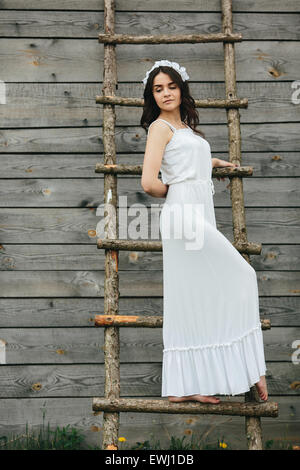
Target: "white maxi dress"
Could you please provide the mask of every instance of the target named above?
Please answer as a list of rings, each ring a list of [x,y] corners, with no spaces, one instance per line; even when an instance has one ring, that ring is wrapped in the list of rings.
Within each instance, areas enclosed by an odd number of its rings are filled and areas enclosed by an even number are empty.
[[[170,185],[160,215],[160,232],[162,237],[163,257],[163,339],[162,396],[184,396],[196,394],[207,395],[236,395],[247,391],[266,373],[263,338],[259,313],[259,303],[257,279],[255,270],[224,235],[217,229],[213,202],[214,186],[211,178],[212,166],[210,145],[205,139],[194,133],[190,127],[177,129],[167,121],[159,118],[173,130],[173,136],[166,146],[160,169],[163,183]]]

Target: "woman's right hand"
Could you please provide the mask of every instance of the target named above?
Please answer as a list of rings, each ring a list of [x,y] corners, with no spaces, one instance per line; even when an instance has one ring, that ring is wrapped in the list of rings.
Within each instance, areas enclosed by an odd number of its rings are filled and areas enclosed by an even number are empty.
[[[236,164],[234,164],[225,160],[217,159],[215,159],[215,161],[214,168],[219,167],[225,167],[229,166],[234,167],[238,167],[238,165]],[[225,181],[225,177],[218,177],[218,176],[216,177],[219,182],[222,178],[222,180]]]

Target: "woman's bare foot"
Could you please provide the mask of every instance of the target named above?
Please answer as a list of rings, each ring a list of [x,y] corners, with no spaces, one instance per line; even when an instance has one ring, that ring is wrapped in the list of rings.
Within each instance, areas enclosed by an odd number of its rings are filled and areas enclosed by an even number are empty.
[[[211,403],[218,404],[220,401],[220,399],[216,397],[212,396],[204,396],[197,394],[193,395],[180,397],[174,396],[168,396],[168,400],[171,402],[193,401],[197,401],[205,403]]]
[[[260,397],[263,401],[267,401],[268,397],[268,394],[266,381],[265,376],[261,376],[259,381],[255,384],[259,395]]]

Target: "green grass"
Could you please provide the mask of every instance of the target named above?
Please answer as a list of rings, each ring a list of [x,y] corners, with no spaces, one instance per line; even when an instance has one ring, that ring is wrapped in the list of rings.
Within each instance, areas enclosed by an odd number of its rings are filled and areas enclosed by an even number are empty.
[[[85,438],[74,428],[70,428],[70,424],[62,428],[57,427],[54,431],[50,430],[49,422],[46,431],[44,427],[40,428],[37,434],[28,430],[28,426],[26,423],[26,433],[18,436],[12,435],[8,437],[4,436],[0,436],[0,449],[3,450],[80,450],[83,442]]]
[[[77,429],[68,425],[62,428],[58,427],[54,430],[50,430],[50,423],[45,429],[44,422],[37,433],[33,431],[29,432],[27,422],[25,434],[7,436],[0,436],[0,450],[101,450],[101,446],[91,446],[85,443],[85,436],[81,434]],[[123,442],[119,442],[119,450],[220,450],[222,451],[232,449],[227,439],[222,438],[211,442],[207,442],[207,435],[197,436],[192,433],[190,441],[185,441],[187,436],[183,436],[182,438],[171,436],[168,448],[161,447],[160,441],[156,440],[151,432],[151,439],[142,442],[138,442],[130,447],[126,440]],[[264,449],[269,450],[293,450],[293,444],[285,440],[280,441],[267,440]]]

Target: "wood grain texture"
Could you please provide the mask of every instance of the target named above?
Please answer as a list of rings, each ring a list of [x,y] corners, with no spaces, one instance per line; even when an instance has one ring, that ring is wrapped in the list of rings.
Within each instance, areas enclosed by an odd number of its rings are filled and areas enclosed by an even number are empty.
[[[0,339],[6,342],[6,365],[21,364],[104,364],[104,327],[91,328],[87,327],[53,328],[0,328]],[[158,363],[162,361],[163,342],[162,337],[162,328],[125,327],[120,329],[120,361],[123,365],[129,363]],[[295,338],[300,338],[300,327],[275,327],[270,330],[263,330],[264,346],[266,361],[272,361],[290,363],[295,349],[292,345]],[[298,356],[300,361],[300,352]]]
[[[91,397],[104,396],[104,364],[68,364],[7,365],[0,368],[0,398],[9,398],[74,397]],[[147,362],[141,363],[125,363],[121,368],[121,377],[122,391],[121,396],[133,395],[139,397],[161,396],[161,363],[151,363]],[[291,362],[269,362],[267,366],[266,379],[268,384],[269,396],[282,394],[294,397],[299,397],[299,377],[296,366]]]
[[[74,270],[81,269],[93,271],[103,268],[105,255],[104,250],[98,249],[95,257],[95,246],[86,244],[41,245],[35,244],[5,244],[0,246],[0,270],[7,271],[30,270],[34,271],[45,270]],[[297,271],[297,268],[300,264],[300,255],[298,245],[280,244],[263,244],[261,254],[251,256],[251,264],[258,271]],[[163,269],[163,260],[161,252],[143,251],[124,251],[120,250],[118,267],[119,271],[150,271]]]
[[[58,179],[11,179],[8,186],[7,180],[0,180],[0,207],[21,207],[25,208],[34,207],[53,207],[76,208],[83,207],[96,208],[104,203],[104,182],[103,177],[86,180],[82,178]],[[299,180],[295,178],[278,178],[275,186],[273,178],[256,178],[250,177],[243,180],[245,207],[299,207],[300,195],[300,189]],[[153,198],[143,191],[140,177],[125,178],[118,175],[118,189],[117,206],[123,207],[122,197],[129,210],[138,199],[145,209],[155,204],[163,205],[165,198]],[[229,178],[225,177],[225,181],[218,181],[214,178],[215,193],[214,202],[216,207],[230,207]]]
[[[86,153],[84,154],[99,152],[99,158],[103,163],[103,153],[102,129],[95,127],[73,127],[71,128],[50,128],[6,129],[0,130],[0,153],[22,153],[26,152],[41,153],[47,152],[56,153],[68,152]],[[283,123],[249,124],[241,124],[242,143],[242,152],[265,151],[281,152],[288,151],[299,151],[300,145],[300,121],[290,123]],[[147,136],[144,130],[139,126],[125,127],[117,126],[115,130],[116,146],[117,152],[144,152]],[[199,126],[204,132],[208,141],[211,145],[212,156],[217,157],[216,152],[228,152],[228,132],[226,124],[221,123],[217,125],[203,125]]]
[[[90,297],[86,298],[20,298],[17,297],[13,298],[0,298],[0,328],[35,328],[88,327],[94,331],[94,315],[103,314],[104,308],[103,297],[97,298]],[[272,341],[272,336],[277,327],[300,327],[300,318],[299,314],[300,306],[300,296],[282,296],[278,297],[274,296],[260,296],[259,301],[261,319],[270,318],[272,327],[270,331],[271,334],[266,335],[266,339]],[[145,315],[160,316],[163,312],[163,297],[134,297],[127,296],[120,298],[119,307],[119,313],[126,315]]]
[[[96,238],[96,228],[100,218],[96,213],[96,208],[84,208],[25,208],[6,208],[0,209],[0,220],[1,240],[2,244],[11,243],[63,244],[78,243],[94,245],[96,250],[95,254],[97,257]],[[286,243],[299,244],[300,231],[299,216],[300,212],[299,208],[254,208],[250,207],[246,209],[248,241],[272,244]],[[231,208],[215,208],[217,228],[232,242],[232,232]],[[158,217],[154,217],[151,226],[153,230],[152,234],[146,232],[146,239],[160,240]],[[128,225],[120,218],[120,238],[124,233],[128,238]],[[127,220],[129,224],[136,216],[130,216]],[[150,210],[148,216],[148,229],[150,226]]]
[[[39,2],[39,11],[27,10],[3,10],[0,19],[0,37],[63,38],[98,38],[98,34],[103,32],[103,25],[104,17],[102,9],[98,11],[60,11],[59,15],[54,11],[42,11],[42,2]],[[221,32],[220,11],[204,12],[199,10],[203,8],[203,1],[197,3],[197,11],[188,11],[192,2],[176,2],[176,11],[168,11],[162,16],[160,12],[164,5],[159,4],[159,11],[139,12],[140,1],[134,4],[134,14],[129,11],[116,11],[117,34],[131,34],[135,36],[142,35],[152,35],[155,28],[155,34],[166,34],[166,28],[172,25],[172,35],[185,34],[198,34],[217,33]],[[300,11],[299,7],[297,12],[281,14],[279,9],[274,6],[274,10],[268,13],[255,11],[255,13],[239,12],[234,13],[234,33],[242,33],[243,41],[265,39],[292,40],[300,40],[300,33],[298,29]],[[178,9],[182,4],[186,4],[186,10],[184,16]],[[146,3],[146,8],[153,7],[153,0],[150,5]],[[233,5],[239,3],[234,0]],[[48,7],[53,6],[53,1]]]
[[[221,13],[220,0],[203,0],[200,2],[197,0],[175,0],[165,0],[163,4],[158,0],[149,1],[145,0],[118,0],[116,7],[116,12],[121,11],[182,11],[186,12],[191,11],[212,12],[217,11]],[[1,8],[6,9],[33,10],[77,10],[99,10],[103,11],[103,0],[54,0],[50,3],[46,0],[26,0],[26,5],[23,0],[1,0]],[[299,12],[300,9],[298,0],[289,0],[283,3],[281,0],[251,0],[251,2],[246,2],[243,0],[234,0],[233,11],[270,12]]]
[[[1,79],[8,83],[13,82],[98,82],[103,75],[103,45],[98,44],[95,39],[21,38],[1,38],[0,43],[0,60],[6,62],[1,74]],[[223,43],[210,43],[208,44],[178,44],[173,49],[171,45],[119,45],[117,49],[118,77],[119,82],[127,81],[141,83],[147,71],[158,57],[167,56],[169,60],[178,62],[188,70],[191,82],[207,81],[212,82],[224,82],[224,65]],[[254,41],[242,42],[235,46],[236,50],[237,81],[291,81],[299,79],[300,57],[300,47],[290,47],[295,42],[283,41]]]
[[[89,184],[89,180],[98,177],[101,181],[102,175],[95,173],[95,167],[97,163],[101,161],[101,155],[97,154],[76,154],[72,153],[68,154],[53,153],[45,154],[21,154],[9,154],[9,158],[6,154],[0,154],[0,162],[2,170],[1,178],[4,180],[8,178],[20,178],[32,180],[39,178],[85,178],[87,188]],[[276,150],[267,152],[260,151],[256,152],[249,151],[245,151],[242,156],[243,166],[251,166],[253,169],[252,181],[259,177],[270,178],[274,181],[278,181],[279,177],[300,177],[300,167],[298,163],[300,158],[300,152],[294,151],[282,151],[276,152]],[[128,165],[143,165],[143,153],[131,153],[125,152],[117,154],[117,160],[119,164]],[[212,152],[212,156],[228,160],[228,151],[221,152]],[[216,189],[226,188],[228,181],[224,183],[216,183]]]
[[[104,288],[105,276],[103,270],[99,271],[61,271],[0,271],[0,297],[102,297],[104,294]],[[146,297],[163,295],[163,278],[162,271],[124,271],[120,277],[119,286],[120,296]],[[299,296],[300,271],[287,272],[277,271],[259,271],[257,274],[258,286],[260,295],[274,295],[283,296],[294,295]]]
[[[96,104],[95,98],[100,92],[103,83],[97,83],[6,83],[6,94],[8,106],[0,106],[0,128],[40,127],[95,127],[103,125],[102,111],[103,105]],[[293,103],[292,97],[297,97],[297,88],[293,88],[293,82],[274,81],[265,83],[255,82],[241,82],[237,84],[239,97],[247,97],[249,106],[245,109],[240,108],[241,124],[247,124],[256,123],[260,125],[266,123],[300,122],[300,106]],[[224,96],[224,83],[191,83],[190,88],[192,96],[196,99],[215,97],[221,100]],[[142,111],[140,107],[127,107],[115,105],[118,126],[138,126]],[[204,124],[226,124],[226,114],[224,110],[207,108],[203,109],[199,108],[200,128]],[[137,83],[119,84],[117,95],[121,97],[139,98],[143,96],[142,84]]]

